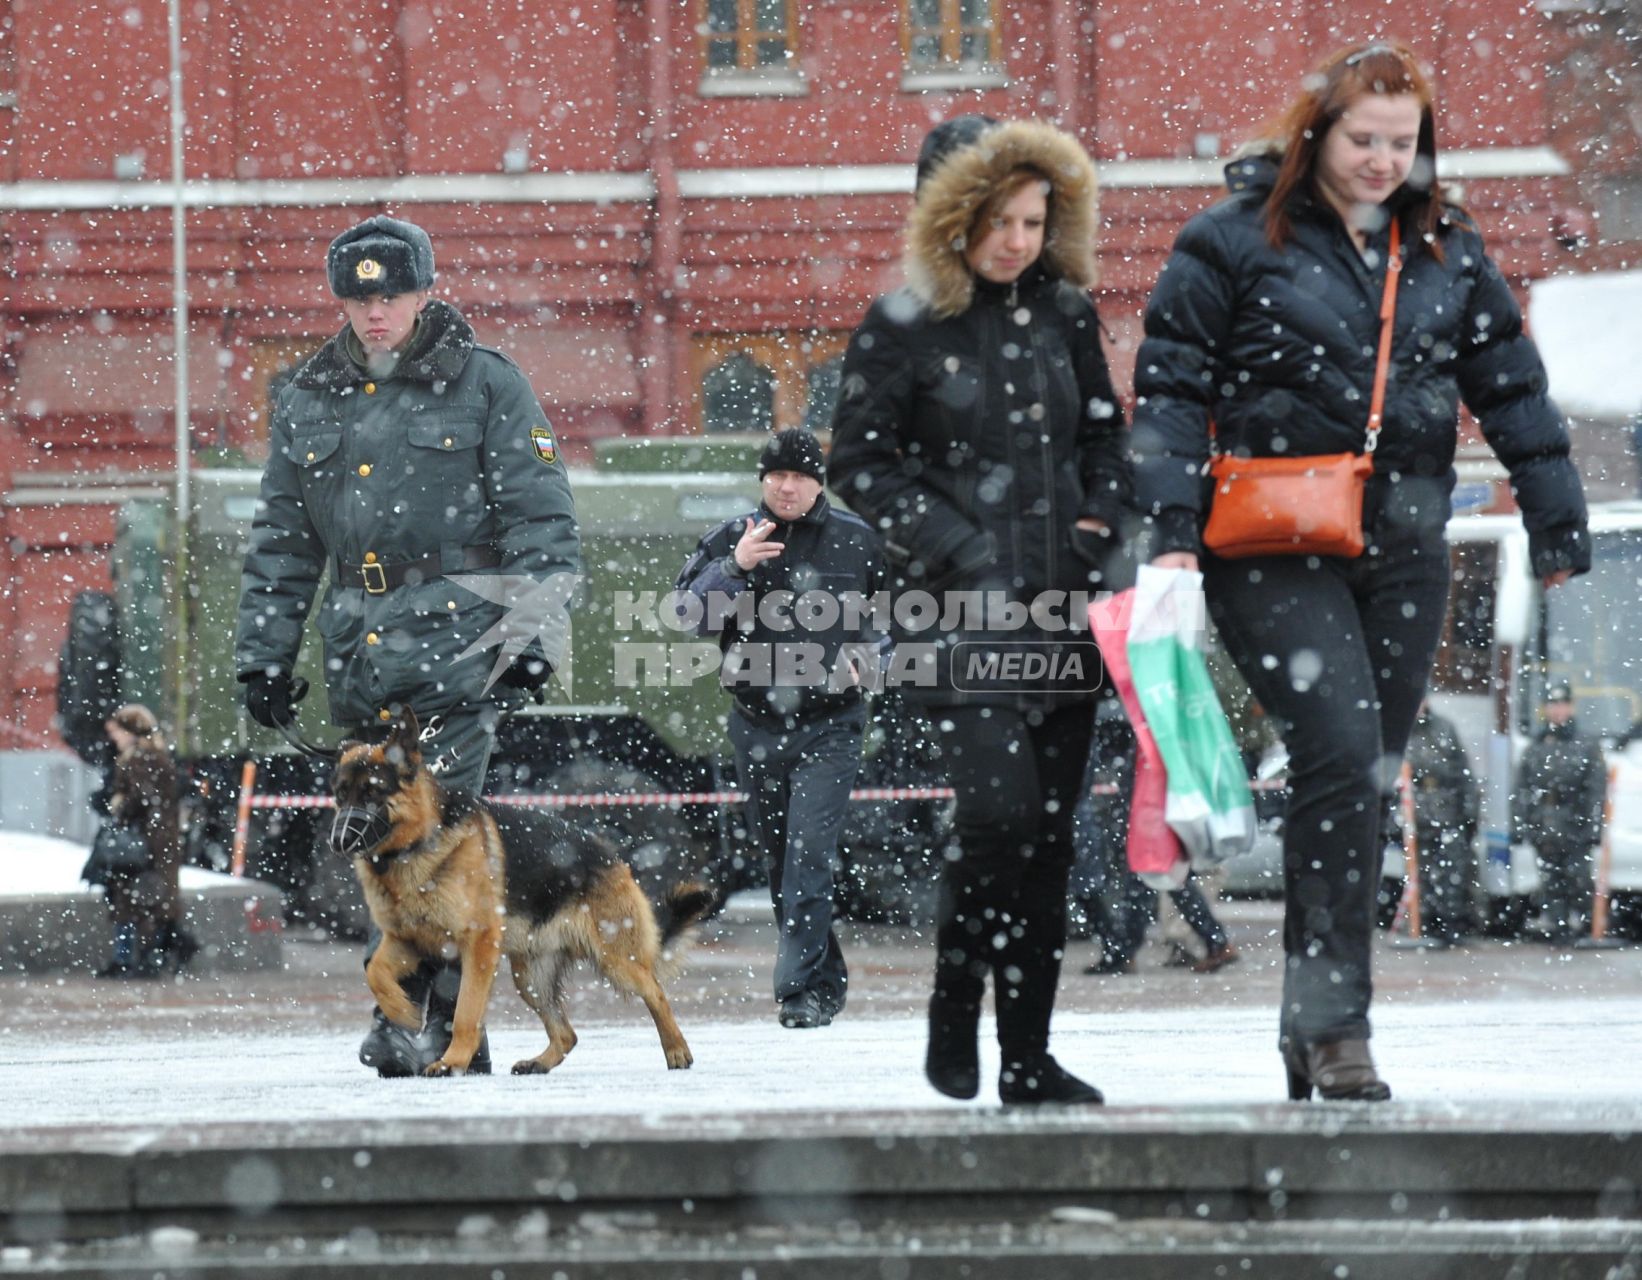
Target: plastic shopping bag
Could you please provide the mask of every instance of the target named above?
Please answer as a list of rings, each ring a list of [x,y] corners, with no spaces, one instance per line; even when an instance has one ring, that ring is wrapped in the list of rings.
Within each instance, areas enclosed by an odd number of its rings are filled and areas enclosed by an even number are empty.
[[[1184,845],[1193,867],[1211,867],[1251,848],[1257,826],[1244,763],[1216,694],[1201,650],[1205,629],[1202,575],[1194,571],[1140,567],[1127,634],[1127,657],[1138,700],[1163,761],[1166,777],[1165,813],[1168,824]]]
[[[1166,778],[1163,761],[1141,706],[1130,671],[1128,655],[1128,633],[1136,592],[1133,588],[1104,598],[1089,606],[1090,628],[1101,650],[1106,671],[1120,697],[1134,733],[1136,757],[1127,828],[1126,853],[1129,869],[1155,888],[1178,887],[1185,879],[1188,867],[1183,848],[1166,820]]]

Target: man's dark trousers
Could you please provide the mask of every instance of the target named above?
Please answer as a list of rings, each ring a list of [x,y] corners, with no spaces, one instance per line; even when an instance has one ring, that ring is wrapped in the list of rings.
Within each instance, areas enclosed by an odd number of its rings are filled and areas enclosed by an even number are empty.
[[[779,932],[774,991],[777,1002],[811,989],[830,1013],[843,1008],[847,987],[847,966],[832,926],[837,847],[858,768],[865,722],[865,707],[858,705],[801,719],[791,729],[754,720],[738,708],[730,713],[728,731],[735,750],[740,781],[747,795],[747,820],[756,845],[765,853]]]

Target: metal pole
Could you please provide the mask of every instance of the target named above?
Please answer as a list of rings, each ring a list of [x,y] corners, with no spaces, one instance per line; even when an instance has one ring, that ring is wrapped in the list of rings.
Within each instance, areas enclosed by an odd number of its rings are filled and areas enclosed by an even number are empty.
[[[183,96],[180,0],[168,0],[170,112],[173,202],[173,247],[175,414],[176,537],[172,591],[175,632],[175,705],[173,729],[177,752],[185,755],[189,749],[189,687],[187,675],[190,652],[189,572],[190,456],[190,406],[189,402],[187,249],[184,192],[184,141],[186,120]]]

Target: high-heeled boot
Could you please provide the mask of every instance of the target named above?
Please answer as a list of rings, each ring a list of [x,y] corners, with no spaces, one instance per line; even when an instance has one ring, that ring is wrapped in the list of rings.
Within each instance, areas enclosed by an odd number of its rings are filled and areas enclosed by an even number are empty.
[[[1285,1037],[1282,1043],[1282,1053],[1287,1071],[1289,1096],[1294,1101],[1309,1100],[1314,1088],[1323,1100],[1384,1101],[1391,1098],[1391,1088],[1377,1074],[1366,1039],[1355,1039],[1303,1045],[1294,1037]]]

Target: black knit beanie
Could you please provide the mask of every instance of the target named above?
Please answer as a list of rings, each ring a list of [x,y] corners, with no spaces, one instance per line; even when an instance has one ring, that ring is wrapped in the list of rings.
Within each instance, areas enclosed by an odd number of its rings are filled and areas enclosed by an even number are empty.
[[[341,299],[361,299],[377,295],[398,295],[429,290],[435,278],[433,249],[430,238],[419,226],[379,214],[344,232],[331,243],[327,255],[327,273],[332,292]]]
[[[788,471],[807,475],[824,484],[826,479],[824,453],[819,440],[813,433],[801,428],[790,428],[775,433],[761,453],[758,468],[758,476],[761,480],[771,471]]]

